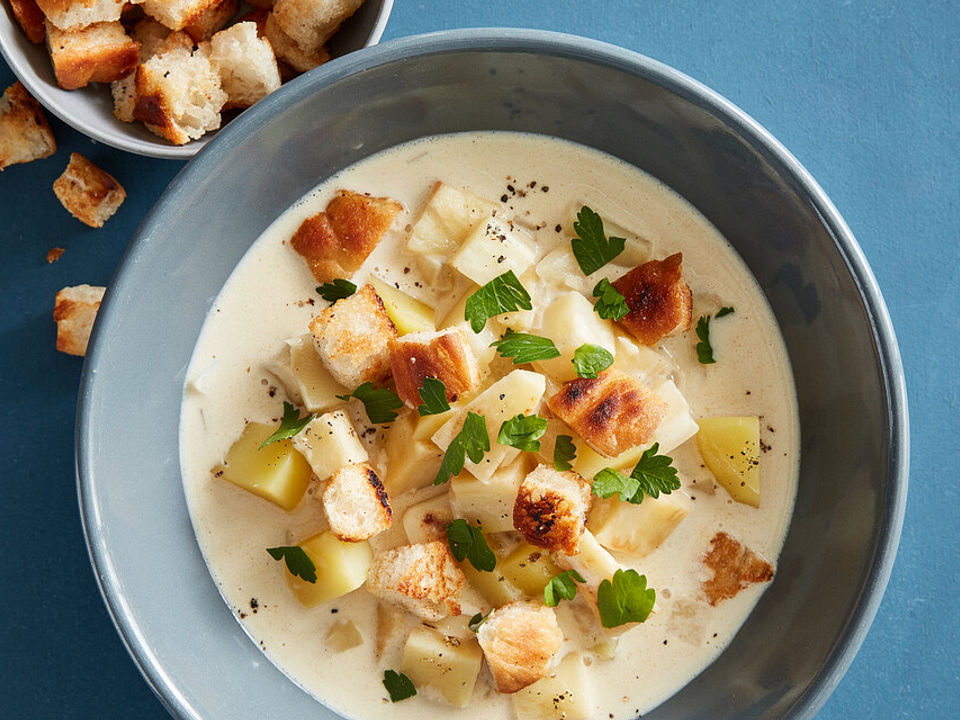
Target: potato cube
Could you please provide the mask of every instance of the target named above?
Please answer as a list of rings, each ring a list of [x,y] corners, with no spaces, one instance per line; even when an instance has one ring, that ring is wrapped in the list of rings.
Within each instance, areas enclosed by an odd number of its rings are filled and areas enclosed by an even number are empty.
[[[384,485],[391,496],[398,496],[409,491],[429,486],[435,478],[441,464],[444,452],[431,442],[415,438],[414,433],[418,423],[417,414],[411,410],[400,414],[390,426],[386,434],[385,447],[387,458],[387,468],[383,478]]]
[[[451,504],[456,517],[463,518],[474,524],[478,524],[487,533],[513,531],[513,509],[519,487],[530,468],[527,457],[521,456],[508,465],[500,468],[486,481],[480,481],[467,472],[452,479],[450,485]]]
[[[541,549],[524,542],[497,564],[497,571],[501,573],[505,579],[520,590],[527,596],[533,598],[542,597],[544,588],[551,579],[561,572],[561,568],[555,564],[549,555]]]
[[[435,540],[447,540],[446,528],[454,518],[451,508],[448,493],[444,493],[410,506],[405,512],[402,522],[409,543],[414,544],[425,543]]]
[[[759,444],[759,420],[757,416],[745,417],[726,417],[702,418],[699,422],[700,429],[697,435],[699,449],[705,463],[719,482],[736,501],[756,507],[760,505]]]
[[[633,447],[613,457],[608,457],[595,451],[579,438],[575,438],[575,444],[577,448],[577,456],[573,464],[573,469],[587,479],[592,480],[596,474],[606,467],[621,470],[625,468],[631,470],[641,457],[647,446],[643,445]]]
[[[561,354],[559,357],[534,362],[534,367],[561,382],[571,380],[577,377],[572,361],[575,350],[585,344],[599,345],[615,355],[616,347],[613,324],[609,321],[601,318],[594,312],[592,304],[579,292],[570,292],[562,295],[544,309],[537,334],[543,335],[553,340]]]
[[[310,412],[324,412],[344,403],[336,395],[346,395],[349,391],[337,382],[328,371],[316,351],[311,334],[288,339],[271,365],[266,368],[280,380],[290,398],[298,402]]]
[[[399,670],[408,677],[418,689],[430,688],[449,704],[459,708],[465,708],[471,701],[475,683],[480,671],[483,653],[475,640],[445,636],[429,627],[421,626],[412,631],[405,646]]]
[[[289,439],[277,441],[261,449],[260,445],[276,430],[275,426],[259,423],[249,423],[239,438],[229,450],[222,464],[213,469],[214,474],[289,511],[300,502],[310,482],[311,469],[306,459],[296,450]]]
[[[435,327],[435,314],[434,309],[398,289],[375,277],[370,277],[370,283],[382,301],[387,314],[393,322],[399,335],[422,331],[433,331]]]
[[[294,447],[306,458],[314,473],[320,481],[325,481],[335,472],[347,464],[358,464],[368,461],[368,455],[347,415],[341,410],[336,410],[314,418],[304,429],[293,438]]]
[[[684,397],[672,380],[668,379],[653,387],[653,392],[667,407],[666,414],[654,433],[653,442],[659,443],[659,454],[668,453],[681,445],[698,432],[699,426],[693,418],[689,405]]]
[[[311,584],[285,571],[288,583],[299,601],[306,607],[313,607],[346,594],[360,587],[366,581],[367,573],[373,559],[373,552],[368,542],[342,542],[331,531],[325,531],[299,544],[316,566],[317,581]]]
[[[520,228],[497,218],[492,217],[476,226],[450,260],[450,264],[463,275],[479,285],[484,285],[500,275],[510,270],[519,275],[528,269],[536,260],[537,248],[531,236]]]
[[[562,660],[554,673],[519,691],[513,695],[514,706],[518,720],[588,720],[594,716],[594,709],[588,691],[582,659],[579,653],[570,653]]]
[[[340,653],[363,644],[363,638],[355,623],[351,621],[338,621],[331,626],[325,637],[325,644],[335,652]]]
[[[665,354],[645,345],[640,345],[631,339],[619,335],[616,340],[615,367],[625,373],[651,383],[655,378],[665,378],[676,371],[676,366]]]
[[[462,190],[437,182],[429,199],[420,216],[411,229],[408,249],[415,253],[446,256],[458,248],[471,230],[492,215],[497,206],[493,203],[471,192]]]
[[[514,601],[524,598],[525,593],[504,577],[498,566],[491,572],[479,571],[472,567],[468,561],[464,561],[460,567],[466,578],[468,584],[474,589],[493,607],[500,607]]]
[[[641,504],[624,503],[615,498],[595,501],[587,523],[598,542],[606,548],[640,558],[655,550],[673,531],[686,516],[691,508],[690,497],[678,489],[670,494],[662,494],[657,498],[646,497]]]

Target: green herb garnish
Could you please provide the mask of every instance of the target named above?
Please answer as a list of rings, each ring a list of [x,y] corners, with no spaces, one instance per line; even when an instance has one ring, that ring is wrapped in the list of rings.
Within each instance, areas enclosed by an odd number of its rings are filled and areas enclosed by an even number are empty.
[[[645,494],[656,499],[661,493],[668,494],[680,488],[681,484],[670,456],[658,455],[659,443],[654,443],[651,447],[645,450],[629,477],[612,468],[604,468],[594,478],[592,493],[604,499],[616,494],[621,501],[640,504]]]
[[[472,462],[479,463],[482,459],[484,453],[490,450],[489,434],[484,416],[469,412],[461,430],[448,446],[437,475],[434,481],[434,485],[439,485],[448,481],[450,477],[458,475],[463,469],[465,457],[469,457]]]
[[[338,278],[330,282],[322,284],[315,289],[320,294],[324,300],[331,302],[335,302],[340,299],[346,298],[354,294],[358,287],[353,283],[344,279]]]
[[[497,347],[499,354],[503,357],[512,357],[514,365],[524,364],[539,360],[544,360],[559,357],[561,353],[550,339],[530,334],[514,332],[512,329],[508,329],[502,339],[491,343],[491,347]]]
[[[466,299],[464,319],[470,323],[472,329],[476,334],[482,331],[488,319],[502,313],[515,311],[520,309],[527,310],[532,309],[531,298],[512,270],[495,278],[480,288]]]
[[[617,569],[612,579],[604,579],[599,585],[597,597],[598,608],[603,627],[610,628],[633,622],[644,622],[647,618],[655,605],[656,593],[654,589],[646,587],[647,578],[632,569]]]
[[[277,430],[262,442],[258,449],[262,449],[267,446],[277,441],[289,438],[294,436],[303,430],[315,417],[315,413],[301,417],[295,406],[285,400],[283,403],[283,416]]]
[[[544,588],[544,601],[547,606],[556,607],[559,603],[561,599],[573,600],[577,593],[576,583],[584,583],[587,581],[575,570],[571,569],[560,573],[552,578]]]
[[[729,306],[724,306],[715,314],[715,318],[720,318],[735,312],[734,308]]]
[[[386,669],[384,675],[383,684],[390,696],[391,702],[398,702],[407,699],[416,695],[417,691],[412,681],[404,673],[398,673],[390,669]]]
[[[572,360],[577,375],[581,378],[593,379],[597,378],[599,373],[611,366],[614,361],[614,356],[606,349],[601,346],[590,344],[584,344],[575,350]]]
[[[284,559],[288,571],[294,576],[300,578],[309,583],[316,583],[317,577],[315,564],[301,546],[281,546],[265,549],[276,560]]]
[[[392,422],[399,415],[395,411],[403,406],[403,402],[396,393],[386,388],[374,389],[372,382],[365,382],[359,386],[350,394],[335,396],[342,400],[349,401],[351,397],[358,399],[363,403],[368,417],[371,423],[378,424]]]
[[[571,461],[575,460],[576,454],[576,448],[573,442],[572,436],[564,435],[558,435],[555,442],[554,453],[554,461],[555,469],[559,471],[569,471],[572,467]]]
[[[541,444],[539,439],[544,435],[547,427],[547,420],[536,415],[528,416],[518,415],[504,422],[500,428],[497,441],[501,444],[511,446],[523,451],[536,452],[540,450]]]
[[[712,364],[716,362],[710,342],[709,335],[709,330],[710,316],[700,316],[695,331],[699,341],[696,345],[696,349],[698,360],[701,364]]]
[[[484,615],[482,613],[478,613],[473,615],[468,622],[468,628],[475,633],[479,631],[479,629],[487,619],[491,613]]]
[[[419,390],[419,395],[423,403],[417,408],[419,416],[423,416],[439,414],[450,410],[450,406],[447,400],[445,386],[441,380],[431,377],[427,377],[424,381]]]
[[[598,299],[594,306],[594,310],[602,318],[618,321],[629,313],[629,308],[623,295],[611,284],[607,278],[602,278],[593,290],[592,295]]]
[[[469,524],[463,519],[456,519],[447,526],[447,536],[450,549],[455,558],[461,562],[466,558],[476,570],[488,572],[493,571],[496,565],[496,556],[488,545],[480,528]]]
[[[577,237],[573,238],[571,242],[572,251],[583,273],[588,276],[612,260],[624,250],[625,244],[625,239],[616,237],[607,238],[604,232],[602,220],[598,214],[587,206],[582,206],[573,225]]]

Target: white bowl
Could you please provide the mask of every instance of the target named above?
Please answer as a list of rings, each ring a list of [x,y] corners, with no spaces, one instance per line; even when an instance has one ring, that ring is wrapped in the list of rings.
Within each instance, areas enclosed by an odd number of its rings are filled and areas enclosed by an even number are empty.
[[[106,85],[98,84],[71,91],[60,89],[56,82],[51,62],[45,46],[31,44],[14,18],[8,2],[3,4],[5,12],[0,12],[0,51],[7,63],[30,93],[48,110],[74,128],[94,139],[116,148],[140,155],[176,159],[190,159],[217,133],[207,133],[204,137],[181,146],[176,146],[150,132],[140,123],[126,123],[114,117],[111,93]],[[331,42],[331,52],[336,57],[361,48],[377,45],[382,35],[393,7],[393,0],[367,0],[354,16],[345,23]]]

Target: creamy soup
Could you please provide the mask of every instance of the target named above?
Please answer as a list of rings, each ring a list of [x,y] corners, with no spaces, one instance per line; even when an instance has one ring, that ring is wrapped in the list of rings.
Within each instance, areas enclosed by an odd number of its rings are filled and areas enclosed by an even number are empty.
[[[798,475],[799,432],[795,394],[788,358],[773,316],[753,276],[720,233],[685,200],[643,171],[592,149],[548,137],[514,133],[474,133],[432,137],[401,145],[359,162],[328,179],[279,217],[251,247],[216,299],[203,328],[187,373],[181,423],[181,459],[185,490],[196,535],[217,586],[248,635],[285,674],[324,704],[348,718],[515,718],[512,696],[498,693],[485,666],[480,672],[470,705],[460,710],[438,701],[427,689],[400,703],[391,703],[382,683],[385,669],[399,669],[403,642],[387,644],[378,658],[377,600],[362,588],[314,608],[302,607],[287,584],[285,567],[267,554],[264,548],[292,545],[327,528],[318,481],[290,513],[212,474],[249,421],[278,424],[286,388],[270,370],[287,339],[304,335],[312,318],[326,305],[304,260],[290,248],[289,240],[304,219],[324,209],[337,190],[346,189],[397,199],[405,207],[380,244],[351,278],[358,286],[373,275],[435,308],[439,322],[471,286],[460,279],[444,287],[433,287],[405,245],[436,181],[487,199],[536,243],[538,264],[556,248],[569,248],[575,211],[585,204],[601,215],[609,234],[623,234],[639,260],[683,253],[683,274],[693,293],[693,323],[728,306],[736,311],[710,322],[715,364],[698,363],[694,328],[657,343],[654,375],[674,381],[696,419],[713,416],[760,416],[760,507],[734,501],[703,463],[695,437],[668,451],[679,474],[687,514],[660,545],[640,558],[613,551],[622,566],[638,569],[657,592],[655,610],[643,624],[630,625],[617,637],[591,629],[587,592],[555,609],[566,639],[560,657],[569,657],[584,685],[576,690],[587,718],[629,718],[657,707],[710,664],[733,638],[769,584],[757,582],[713,606],[706,600],[703,583],[710,575],[703,562],[712,538],[722,530],[775,566],[791,517]],[[369,540],[375,553],[407,542],[401,520],[406,508],[447,488],[430,486],[392,498],[394,526]],[[347,411],[389,489],[389,468],[384,469],[384,425],[370,425],[361,405],[353,400]],[[524,276],[534,299],[534,314],[569,289],[557,275],[544,282],[532,267]],[[451,635],[472,636],[465,619],[490,607],[467,591],[462,601],[463,616],[432,623]],[[340,652],[330,646],[329,630],[351,620],[360,633],[361,644]],[[629,263],[622,257],[598,274],[613,278]]]

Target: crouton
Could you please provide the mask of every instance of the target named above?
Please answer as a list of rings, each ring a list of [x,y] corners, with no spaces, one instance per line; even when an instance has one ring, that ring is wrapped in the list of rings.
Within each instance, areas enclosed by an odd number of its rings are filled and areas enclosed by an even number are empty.
[[[600,373],[596,379],[578,378],[565,383],[560,390],[547,401],[553,413],[572,428],[592,447],[600,453],[612,457],[628,449],[648,442],[667,413],[667,405],[635,378],[613,368]]]
[[[342,189],[328,204],[325,211],[305,219],[291,239],[292,248],[305,258],[317,282],[325,282],[348,275],[359,267],[379,243],[402,208],[401,204],[389,198],[372,197]]]
[[[562,646],[563,636],[553,609],[535,602],[515,601],[493,611],[479,628],[477,637],[500,693],[514,693],[532,684],[546,675]]]
[[[198,15],[187,25],[183,26],[183,31],[187,34],[197,43],[208,40],[216,33],[227,26],[238,10],[238,0],[218,0]]]
[[[269,11],[273,6],[277,0],[248,0],[249,5],[260,10],[264,9]]]
[[[774,575],[772,566],[751,550],[724,532],[719,532],[710,541],[711,548],[703,560],[705,567],[713,571],[713,577],[703,582],[702,587],[710,605],[716,606],[720,601],[731,598],[751,584],[771,581]]]
[[[47,19],[54,27],[63,30],[77,30],[93,24],[114,22],[119,20],[126,0],[36,0],[37,4]]]
[[[68,165],[64,172],[53,184],[54,193],[66,209],[79,220],[88,226],[96,228],[100,227],[115,213],[126,197],[125,189],[110,175],[78,153],[72,153]]]
[[[579,541],[584,529],[586,516],[591,500],[590,484],[573,471],[562,472],[541,464],[524,478],[519,487],[513,510],[513,526],[530,544],[552,551],[559,551],[574,556],[579,550]]]
[[[331,56],[328,49],[324,46],[311,50],[300,48],[280,27],[277,23],[275,16],[271,13],[267,18],[265,26],[265,33],[277,57],[282,60],[298,73],[306,72],[330,60]]]
[[[46,259],[49,265],[55,262],[62,256],[65,251],[65,249],[61,247],[53,247],[48,250],[46,255]]]
[[[341,409],[326,413],[315,418],[299,433],[293,437],[294,448],[307,460],[313,472],[321,482],[325,481],[345,465],[365,463],[369,458],[365,448],[348,417]]]
[[[36,0],[10,0],[10,4],[14,17],[29,40],[36,45],[43,42],[45,35],[44,13],[37,4]]]
[[[389,528],[392,523],[392,512],[388,495],[380,479],[368,463],[345,465],[332,475],[322,495],[323,506],[332,531],[340,540],[350,542],[361,542]]]
[[[459,597],[467,580],[452,555],[446,542],[438,540],[427,543],[403,546],[383,552],[376,558],[368,573],[366,588],[376,596],[400,606],[426,620],[436,621],[450,614],[459,615],[461,611]]]
[[[342,22],[351,16],[362,4],[364,0],[276,0],[272,12],[280,29],[300,48],[306,52],[313,53],[319,50],[336,31]]]
[[[613,287],[624,296],[629,312],[619,322],[644,345],[652,346],[664,337],[689,329],[692,317],[692,293],[682,277],[682,253],[677,253],[662,260],[652,260],[635,268],[612,283]]]
[[[53,317],[57,325],[57,335],[56,346],[58,351],[77,356],[85,355],[94,322],[105,291],[105,287],[85,285],[65,287],[56,294]]]
[[[248,22],[252,22],[256,24],[258,37],[266,38],[266,23],[269,16],[269,9],[255,8],[243,14],[237,18],[236,23]]]
[[[198,22],[203,14],[211,7],[217,4],[218,0],[143,0],[142,5],[146,13],[173,30],[180,30],[191,24]]]
[[[474,353],[464,334],[463,328],[457,327],[435,332],[416,332],[399,337],[393,344],[390,356],[391,371],[395,381],[398,395],[412,408],[418,408],[422,403],[419,392],[425,378],[436,378],[444,383],[447,400],[452,402],[457,400],[460,396],[476,387],[480,378],[480,370]]]
[[[74,31],[61,30],[47,21],[47,44],[58,84],[61,88],[71,90],[86,86],[89,82],[112,82],[130,74],[137,65],[139,58],[139,46],[126,33],[119,21],[93,24]]]
[[[345,387],[353,389],[365,382],[376,382],[386,377],[390,369],[390,347],[397,335],[395,327],[387,314],[382,302],[370,285],[364,285],[352,296],[339,300],[333,305],[325,309],[310,322],[309,329],[313,335],[318,354],[333,377]]]
[[[134,24],[130,34],[133,40],[140,44],[139,63],[143,63],[154,56],[179,47],[193,51],[193,40],[185,32],[179,31],[175,32],[151,18],[143,18]],[[132,72],[125,77],[111,83],[111,91],[114,102],[114,116],[125,122],[135,122],[134,112],[136,104],[136,73]]]
[[[20,82],[14,82],[0,97],[0,171],[13,164],[26,163],[53,155],[57,148],[54,136],[40,104],[32,97]]]
[[[269,42],[258,37],[256,25],[251,21],[237,24],[215,34],[210,41],[210,59],[218,70],[222,87],[228,96],[227,107],[247,108],[280,87],[281,82],[275,56]]]
[[[133,117],[145,123],[148,129],[177,145],[182,145],[220,127],[221,119],[220,111],[228,99],[221,86],[219,76],[211,61],[199,53],[182,48],[176,48],[150,58],[136,69],[136,100]]]

